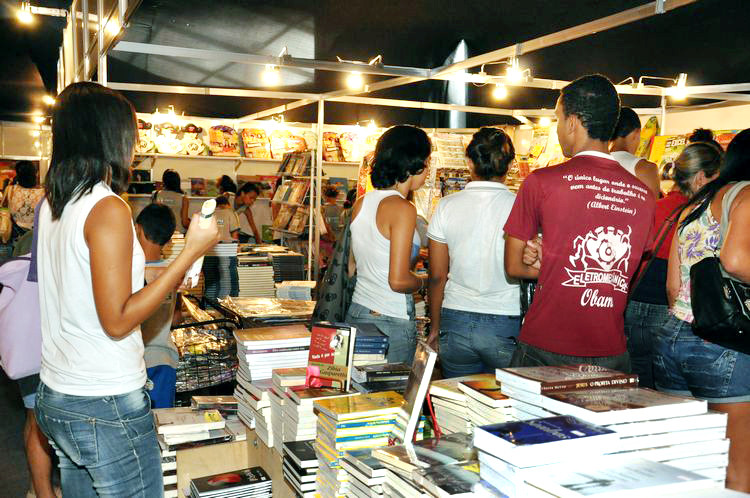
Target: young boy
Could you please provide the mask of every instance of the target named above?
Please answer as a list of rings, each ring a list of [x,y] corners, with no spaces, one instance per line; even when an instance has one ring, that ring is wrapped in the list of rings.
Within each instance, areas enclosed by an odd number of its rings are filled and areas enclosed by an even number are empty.
[[[144,357],[146,365],[148,381],[147,386],[151,399],[153,408],[166,408],[174,406],[176,389],[176,371],[179,355],[170,333],[175,309],[176,292],[172,291],[160,306],[141,326],[143,340],[145,348]],[[136,219],[136,233],[145,255],[146,263],[145,276],[146,284],[156,279],[167,266],[162,257],[162,249],[170,239],[176,227],[176,221],[170,208],[164,204],[152,203],[144,208]]]

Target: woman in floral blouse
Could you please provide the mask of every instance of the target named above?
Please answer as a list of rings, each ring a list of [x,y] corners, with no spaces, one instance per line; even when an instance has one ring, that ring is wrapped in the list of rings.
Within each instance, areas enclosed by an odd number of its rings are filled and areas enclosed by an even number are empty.
[[[44,195],[44,189],[38,184],[37,169],[36,165],[29,161],[20,161],[15,164],[16,175],[14,184],[7,188],[5,200],[9,208],[14,224],[13,240],[15,240],[33,227],[34,209]]]
[[[710,409],[728,413],[727,436],[731,441],[726,486],[739,491],[750,492],[750,428],[750,355],[735,351],[704,340],[694,335],[691,326],[694,318],[691,305],[690,282],[690,267],[702,259],[718,254],[724,270],[737,280],[750,283],[750,187],[742,187],[729,209],[728,229],[722,244],[720,231],[722,204],[725,195],[736,182],[750,180],[750,128],[738,134],[729,145],[724,162],[717,179],[705,184],[693,197],[680,218],[679,227],[673,242],[668,266],[667,291],[672,315],[656,337],[654,363],[656,388],[665,392],[696,397],[708,401]]]

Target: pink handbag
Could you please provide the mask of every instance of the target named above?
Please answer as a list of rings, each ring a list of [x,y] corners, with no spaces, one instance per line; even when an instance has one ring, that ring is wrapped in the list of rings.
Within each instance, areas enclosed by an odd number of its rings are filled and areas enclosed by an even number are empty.
[[[39,298],[37,282],[27,280],[31,258],[26,256],[11,259],[0,265],[0,283],[3,287],[0,293],[0,364],[10,379],[19,379],[39,372],[41,360],[41,339]]]

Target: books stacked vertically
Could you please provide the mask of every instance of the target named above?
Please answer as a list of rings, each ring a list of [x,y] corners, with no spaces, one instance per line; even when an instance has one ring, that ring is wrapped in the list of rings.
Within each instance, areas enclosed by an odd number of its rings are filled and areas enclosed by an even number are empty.
[[[467,380],[459,382],[458,389],[467,395],[466,402],[468,419],[474,427],[506,422],[515,419],[513,408],[514,401],[506,395],[502,394],[500,385],[498,385],[494,378],[479,380]]]
[[[410,371],[410,367],[403,363],[387,363],[383,364],[374,364],[355,367],[352,372],[352,387],[359,392],[366,393],[382,391],[395,391],[401,393],[405,391]]]
[[[529,473],[526,479],[532,489],[540,491],[546,496],[570,497],[653,496],[662,496],[685,491],[708,490],[706,496],[710,496],[710,492],[718,489],[718,484],[705,476],[648,460],[615,455],[608,455],[599,458],[552,466]]]
[[[275,284],[276,292],[276,297],[280,299],[285,299],[309,301],[313,298],[312,292],[316,286],[316,282],[304,280],[300,281],[291,281],[279,282]]]
[[[619,451],[619,435],[607,428],[588,423],[570,416],[561,416],[525,421],[516,421],[477,427],[474,431],[473,442],[477,450],[480,464],[480,476],[500,491],[511,496],[525,496],[531,492],[525,482],[529,468],[549,465],[567,461],[573,454],[577,458],[586,458]]]
[[[347,473],[341,469],[340,461],[346,451],[359,449],[372,448],[388,444],[396,421],[396,417],[404,401],[402,395],[388,391],[369,394],[320,400],[313,403],[318,414],[317,423],[317,437],[315,443],[315,449],[319,460],[318,489],[322,496],[336,496],[347,493],[349,486]]]
[[[349,495],[358,498],[379,498],[384,496],[383,484],[385,482],[386,470],[385,466],[377,459],[372,456],[372,449],[363,449],[347,451],[343,457],[339,460],[342,469],[347,472],[349,480]]]
[[[283,445],[283,455],[282,466],[285,479],[292,487],[298,496],[305,498],[314,496],[316,489],[315,483],[319,464],[313,445],[312,441],[301,441],[299,442],[285,442]]]
[[[494,374],[476,374],[468,376],[437,380],[430,383],[429,394],[439,428],[443,434],[462,433],[472,433],[473,425],[470,419],[467,403],[467,396],[458,386],[461,381],[494,382]]]
[[[288,390],[294,386],[304,386],[306,375],[306,368],[300,367],[292,368],[274,369],[272,377],[272,386],[269,392],[269,396],[271,404],[271,426],[275,443],[274,447],[280,454],[282,450],[282,442],[295,440],[285,438],[284,429],[286,418],[284,407],[287,403],[293,403],[288,396]]]
[[[242,497],[263,498],[272,496],[272,483],[271,479],[262,467],[252,467],[250,468],[217,474],[205,477],[191,479],[190,483],[191,497],[196,498],[235,498]]]
[[[176,450],[170,450],[166,448],[166,445],[160,444],[161,458],[161,464],[164,488],[164,498],[175,498],[178,496],[177,481],[177,471]]]
[[[236,257],[238,253],[238,243],[233,242],[231,243],[223,243],[221,242],[216,244],[204,254],[211,256],[224,257]]]
[[[248,254],[239,254],[238,259],[239,293],[239,297],[267,297],[271,298],[275,297],[274,270],[269,258],[266,256],[255,256]]]
[[[269,448],[274,447],[274,439],[272,429],[272,416],[271,409],[270,392],[272,385],[272,379],[263,379],[242,385],[238,384],[236,388],[236,394],[240,402],[240,418],[244,421],[252,420],[255,432],[265,444]]]
[[[359,395],[357,393],[345,392],[331,388],[308,388],[304,386],[290,387],[286,393],[288,399],[283,406],[283,441],[299,441],[316,439],[317,419],[314,410],[314,402],[326,399]]]
[[[496,379],[501,385],[501,392],[514,400],[514,415],[520,420],[530,419],[549,416],[553,414],[542,407],[541,399],[543,394],[576,390],[585,390],[604,387],[613,388],[638,386],[638,376],[634,374],[626,374],[603,367],[581,364],[579,365],[507,368],[496,370]]]
[[[386,362],[386,355],[388,348],[388,337],[373,324],[357,324],[357,336],[355,344],[354,357],[354,366],[360,366],[374,364],[381,364]]]
[[[239,361],[238,382],[246,384],[257,380],[271,379],[273,368],[290,368],[306,366],[310,343],[310,334],[304,325],[296,324],[279,326],[236,330],[234,334],[236,341]]]
[[[288,252],[286,253],[276,253],[271,255],[274,272],[274,282],[280,282],[290,280],[300,281],[305,279],[305,255],[294,252]]]

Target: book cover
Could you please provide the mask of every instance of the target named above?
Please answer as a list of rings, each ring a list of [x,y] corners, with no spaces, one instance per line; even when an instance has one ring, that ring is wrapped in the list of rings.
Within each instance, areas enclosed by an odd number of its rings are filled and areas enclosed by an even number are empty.
[[[196,491],[198,495],[225,493],[241,489],[253,489],[263,487],[270,487],[271,483],[271,479],[262,467],[252,467],[245,469],[222,473],[204,477],[192,479],[191,486]]]
[[[222,429],[225,425],[224,419],[218,410],[195,410],[185,411],[167,408],[154,411],[158,434],[165,435],[207,431],[213,429]]]
[[[192,196],[199,196],[203,197],[207,195],[206,192],[206,182],[205,178],[190,178],[190,192]]]
[[[288,455],[295,463],[299,467],[304,469],[318,467],[318,462],[313,445],[313,441],[291,441],[282,443],[286,455]]]
[[[288,393],[291,399],[297,404],[311,404],[315,401],[330,398],[359,396],[359,393],[351,392],[344,392],[338,389],[328,387],[318,388],[311,388],[303,385],[290,387]]]
[[[403,442],[411,442],[413,438],[432,375],[434,367],[437,357],[437,353],[424,343],[420,341],[417,346],[409,376],[404,393],[404,401],[401,412],[405,420],[404,435]]]
[[[479,470],[479,463],[475,461],[470,462],[445,464],[426,468],[415,469],[412,474],[412,479],[434,495],[440,496],[463,497],[471,497],[475,496],[474,489],[480,479]]]
[[[639,377],[635,374],[627,374],[603,367],[583,364],[576,365],[506,368],[496,370],[496,379],[503,384],[536,393],[544,393],[558,391],[580,390],[609,387],[637,387]]]
[[[348,179],[341,177],[330,177],[328,181],[328,185],[337,189],[339,193],[338,199],[345,199],[348,192]]]
[[[292,217],[295,210],[293,206],[286,205],[282,205],[273,222],[273,228],[278,229],[286,229],[290,222]]]
[[[412,368],[404,363],[386,363],[384,364],[359,366],[354,369],[352,373],[352,379],[358,382],[367,382],[376,379],[385,378],[385,379],[406,377],[407,379]]]
[[[491,448],[516,448],[537,446],[562,441],[576,440],[607,435],[617,435],[614,431],[603,427],[588,423],[571,416],[558,416],[554,417],[525,421],[515,421],[477,427],[475,428],[474,443],[478,448],[491,452]],[[498,441],[504,443],[496,447],[492,443]]]
[[[305,206],[299,206],[296,210],[289,224],[288,229],[291,232],[298,234],[304,233],[309,217],[309,208]]]
[[[477,452],[472,443],[471,435],[464,433],[455,433],[436,439],[427,439],[415,443],[401,444],[373,449],[371,454],[374,458],[403,470],[410,472],[418,468],[426,468],[438,465],[476,460]]]
[[[484,373],[473,375],[439,380],[431,382],[429,392],[430,395],[464,403],[467,395],[458,388],[459,383],[463,381],[485,381],[490,380],[495,381],[495,376],[490,373]]]
[[[283,342],[288,340],[299,339],[310,339],[310,333],[304,325],[300,324],[285,325],[270,327],[263,327],[248,329],[241,329],[234,332],[235,337],[238,343],[242,343],[251,346],[278,344],[283,344],[278,347],[284,347]]]
[[[365,394],[384,391],[394,391],[402,394],[405,392],[407,384],[407,379],[405,379],[379,381],[375,382],[363,382],[365,383],[352,382],[352,386],[355,391]]]
[[[374,324],[362,323],[356,325],[358,330],[356,342],[357,344],[364,343],[375,342],[379,344],[382,343],[388,344],[388,337]]]
[[[314,406],[323,413],[334,420],[347,420],[379,415],[394,414],[398,413],[404,401],[403,396],[393,391],[386,391],[371,394],[324,399],[315,401]]]
[[[461,391],[475,399],[487,405],[494,407],[504,406],[509,403],[509,397],[501,392],[501,386],[497,383],[495,379],[484,379],[482,380],[470,380],[462,381],[457,385]]]
[[[369,448],[365,449],[347,451],[344,460],[359,470],[367,476],[371,478],[374,477],[384,476],[386,470],[381,461],[372,456],[373,449]]]
[[[308,362],[306,384],[311,387],[337,387],[347,392],[350,387],[352,363],[354,351],[354,343],[356,336],[356,328],[332,324],[325,322],[319,322],[312,325],[310,348]]]

